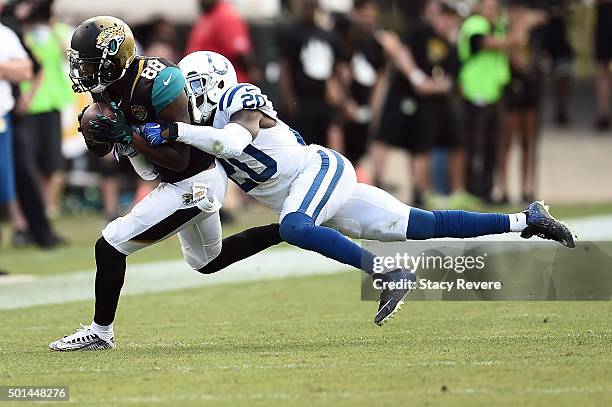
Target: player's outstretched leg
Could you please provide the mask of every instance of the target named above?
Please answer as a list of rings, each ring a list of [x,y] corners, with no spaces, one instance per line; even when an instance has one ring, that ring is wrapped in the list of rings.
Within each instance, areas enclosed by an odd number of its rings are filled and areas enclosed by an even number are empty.
[[[97,269],[96,273],[95,288],[96,299],[94,321],[88,326],[83,325],[72,334],[64,337],[49,344],[50,349],[56,351],[99,350],[114,348],[113,322],[118,303],[120,293],[124,280],[126,268],[126,256],[115,249],[102,236],[95,244],[95,253]]]
[[[407,239],[422,239],[452,237],[457,238],[466,238],[513,232],[521,233],[521,237],[528,238],[536,235],[542,238],[557,241],[567,247],[572,248],[576,247],[577,237],[566,224],[554,218],[548,211],[548,207],[542,202],[533,202],[525,211],[515,214],[480,213],[457,210],[427,211],[416,208],[411,208],[408,226],[406,235]]]
[[[408,206],[398,200],[390,194],[376,187],[364,184],[357,184],[350,199],[324,225],[339,231],[345,235],[353,238],[386,241],[418,240],[449,237],[458,238],[468,238],[493,234],[512,233],[521,233],[521,237],[528,238],[535,235],[543,238],[557,241],[570,248],[576,246],[577,238],[568,226],[554,218],[542,202],[534,202],[525,211],[515,214],[482,213],[453,210],[428,211]]]
[[[384,286],[381,295],[378,310],[374,320],[377,325],[382,325],[400,309],[406,296],[409,291],[407,281],[412,279],[412,274],[409,270],[398,269],[375,275],[374,270],[374,263],[375,255],[356,244],[336,230],[326,227],[316,225],[313,218],[301,212],[293,212],[285,216],[280,223],[280,234],[284,241],[301,248],[319,253],[327,257],[362,270],[374,278],[378,278],[389,284]]]

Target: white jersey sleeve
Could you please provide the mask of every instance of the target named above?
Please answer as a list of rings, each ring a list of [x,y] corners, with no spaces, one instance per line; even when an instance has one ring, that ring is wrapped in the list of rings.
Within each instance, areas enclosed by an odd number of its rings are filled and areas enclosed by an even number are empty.
[[[254,85],[246,83],[239,83],[226,91],[222,96],[218,105],[214,121],[213,126],[217,128],[222,128],[231,121],[232,115],[241,110],[258,110],[275,120],[277,119],[277,113],[266,95],[262,93],[261,89]]]

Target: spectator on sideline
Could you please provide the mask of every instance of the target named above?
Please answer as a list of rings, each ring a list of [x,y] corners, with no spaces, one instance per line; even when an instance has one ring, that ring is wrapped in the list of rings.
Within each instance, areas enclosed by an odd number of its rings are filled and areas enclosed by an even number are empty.
[[[355,0],[353,10],[348,19],[337,21],[335,29],[337,39],[341,49],[341,80],[344,90],[342,109],[344,125],[343,132],[346,157],[352,162],[357,171],[358,179],[364,180],[365,176],[359,167],[359,162],[366,152],[374,114],[378,109],[375,98],[380,94],[381,80],[386,61],[384,52],[374,33],[378,28],[379,5],[377,0]]]
[[[213,51],[221,54],[228,58],[235,68],[239,82],[259,82],[260,74],[257,68],[253,54],[251,40],[248,26],[232,5],[227,0],[199,0],[199,4],[202,14],[194,25],[189,36],[185,54],[202,50]]]
[[[467,191],[486,201],[491,201],[501,127],[501,101],[505,87],[510,79],[510,69],[508,59],[505,52],[514,45],[519,45],[525,42],[525,32],[518,30],[508,34],[505,20],[502,18],[499,0],[479,0],[476,12],[462,24],[458,40],[458,53],[462,64],[459,75],[459,83],[464,101],[464,117],[466,141],[466,160],[467,170],[466,179]]]
[[[501,195],[499,203],[504,204],[509,204],[507,181],[508,159],[513,142],[516,137],[520,139],[521,153],[521,187],[522,191],[521,202],[528,203],[534,201],[535,163],[535,148],[540,122],[540,105],[542,74],[541,64],[542,58],[542,45],[534,28],[546,22],[547,15],[540,11],[530,9],[520,4],[510,5],[509,14],[511,26],[523,23],[530,39],[525,44],[511,48],[509,52],[511,71],[511,80],[506,89],[502,139],[499,164],[499,184]],[[526,19],[530,20],[527,27]]]
[[[66,72],[66,51],[71,30],[69,26],[52,21],[52,8],[53,0],[25,0],[17,5],[15,13],[22,26],[24,41],[42,68],[31,82],[22,83],[20,100],[16,112],[22,115],[20,134],[28,139],[29,152],[33,156],[38,170],[47,207],[47,212],[53,214],[57,212],[63,181],[64,160],[61,147],[62,135],[61,111],[74,100],[71,84]]]
[[[611,70],[612,56],[612,0],[597,0],[597,20],[595,28],[595,53],[597,64],[596,84],[597,100],[597,117],[595,123],[596,130],[601,131],[605,131],[610,129],[610,108],[612,85],[612,74]]]
[[[13,126],[14,130],[13,145],[13,160],[15,171],[15,178],[18,206],[26,221],[13,219],[14,232],[12,242],[14,247],[22,247],[34,243],[45,249],[51,249],[66,241],[58,236],[53,230],[46,213],[45,204],[40,187],[35,164],[29,152],[31,148],[20,132],[20,116],[13,114]],[[14,30],[16,34],[20,37],[19,26],[14,15],[15,4],[13,3],[4,8],[6,12],[2,13],[2,21]],[[39,72],[40,66],[36,61],[28,48],[20,38],[23,46],[32,64],[34,76]],[[12,87],[14,100],[19,100],[19,86],[15,83]]]
[[[16,232],[26,228],[26,222],[20,214],[16,200],[15,170],[13,163],[13,131],[11,113],[15,103],[12,92],[12,85],[31,78],[32,74],[32,63],[16,34],[8,27],[0,23],[0,71],[0,205],[8,205],[9,213]],[[0,3],[0,14],[4,4]]]
[[[443,75],[432,76],[433,72],[433,65],[425,68],[428,72],[422,70],[409,46],[413,36],[409,34],[402,42],[395,34],[387,32],[379,32],[378,38],[395,69],[392,75],[382,110],[377,140],[373,147],[373,156],[375,163],[375,170],[374,183],[380,186],[388,149],[388,145],[400,147],[415,155],[411,161],[411,170],[416,180],[413,197],[414,204],[423,205],[422,195],[418,192],[428,190],[427,182],[429,169],[426,160],[422,160],[420,142],[419,128],[417,120],[417,112],[419,108],[419,98],[448,94],[451,89],[451,82],[447,76]],[[441,13],[440,3],[436,1],[421,2],[422,11],[424,15]],[[425,65],[424,58],[421,54],[421,65]]]
[[[431,159],[434,148],[443,148],[449,151],[448,171],[452,201],[448,205],[454,207],[474,205],[473,200],[465,193],[464,166],[463,133],[460,128],[458,114],[453,104],[451,88],[445,92],[435,93],[420,92],[415,95],[416,103],[415,119],[417,128],[412,136],[413,142],[416,196],[421,199],[414,200],[421,205],[424,201],[430,207],[438,206],[432,198],[431,167]],[[449,32],[449,28],[453,26],[449,21],[452,12],[440,0],[427,0],[423,8],[420,19],[411,30],[406,42],[413,55],[417,67],[429,77],[439,80],[447,80],[454,83],[458,72],[458,63],[455,46],[450,42],[454,33]]]
[[[298,21],[291,23],[280,33],[279,46],[281,107],[290,124],[301,134],[306,143],[330,146],[334,125],[337,121],[334,105],[338,97],[330,98],[330,94],[337,96],[337,85],[335,73],[339,55],[337,46],[332,35],[317,25],[316,18],[319,0],[302,0],[297,2],[301,13]]]

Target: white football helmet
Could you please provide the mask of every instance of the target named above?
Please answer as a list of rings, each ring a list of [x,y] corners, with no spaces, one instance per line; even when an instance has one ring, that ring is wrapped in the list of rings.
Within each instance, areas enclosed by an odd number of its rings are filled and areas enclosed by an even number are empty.
[[[221,97],[226,90],[238,83],[237,76],[234,68],[229,60],[223,56],[217,53],[209,51],[196,51],[186,56],[180,61],[178,65],[186,79],[186,87],[187,95],[191,105],[193,120],[197,123],[202,123],[209,119],[211,114],[219,102]]]

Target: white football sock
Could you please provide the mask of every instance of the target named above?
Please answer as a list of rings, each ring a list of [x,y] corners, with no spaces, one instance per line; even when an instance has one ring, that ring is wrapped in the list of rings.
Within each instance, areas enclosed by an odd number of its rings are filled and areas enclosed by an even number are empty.
[[[92,321],[90,328],[95,333],[101,338],[105,340],[109,340],[114,337],[113,326],[112,322],[110,325],[106,326],[99,325],[96,323]]]
[[[522,212],[519,213],[507,215],[509,216],[510,224],[510,231],[513,232],[521,232],[527,227],[526,214]]]

